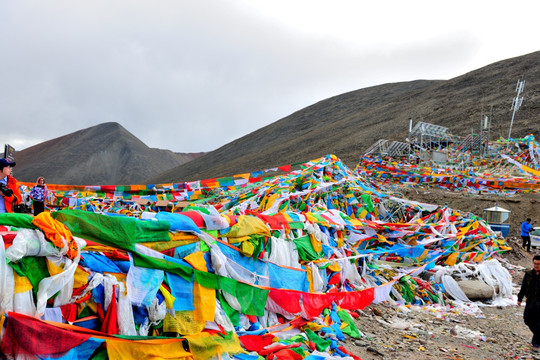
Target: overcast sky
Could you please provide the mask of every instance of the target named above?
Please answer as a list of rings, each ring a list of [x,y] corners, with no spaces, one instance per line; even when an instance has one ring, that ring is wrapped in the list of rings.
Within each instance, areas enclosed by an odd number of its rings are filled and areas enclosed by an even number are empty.
[[[323,99],[350,91],[385,83],[424,79],[450,79],[494,62],[540,50],[538,38],[540,1],[384,1],[206,0],[52,1],[0,0],[0,153],[7,142],[19,150],[44,141],[105,122],[117,122],[149,146],[181,152],[210,151]]]

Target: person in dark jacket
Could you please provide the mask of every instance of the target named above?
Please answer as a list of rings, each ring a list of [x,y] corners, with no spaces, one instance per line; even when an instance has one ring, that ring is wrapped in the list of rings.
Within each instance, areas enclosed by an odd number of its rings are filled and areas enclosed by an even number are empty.
[[[540,351],[540,255],[535,255],[533,258],[533,269],[525,272],[521,287],[517,297],[517,305],[520,307],[524,297],[526,298],[525,310],[523,315],[525,324],[527,325],[533,334],[532,341],[533,350]]]

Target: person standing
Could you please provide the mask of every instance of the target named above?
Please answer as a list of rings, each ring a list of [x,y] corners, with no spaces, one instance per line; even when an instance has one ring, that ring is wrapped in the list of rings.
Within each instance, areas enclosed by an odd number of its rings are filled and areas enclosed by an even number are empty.
[[[32,199],[33,209],[33,213],[35,217],[40,213],[44,211],[44,204],[48,197],[48,189],[45,183],[45,179],[41,176],[37,178],[36,185],[31,188],[30,196]]]
[[[0,162],[0,213],[13,212],[13,203],[19,203],[23,200],[17,182],[17,180],[11,176],[12,168],[17,164],[1,157]]]
[[[521,236],[523,240],[523,245],[521,246],[525,249],[526,247],[527,252],[530,252],[531,242],[530,236],[530,232],[532,229],[531,219],[527,218],[521,225]]]
[[[532,341],[533,350],[540,351],[540,255],[535,255],[533,258],[533,269],[526,271],[521,286],[521,288],[517,296],[517,305],[520,307],[524,297],[526,298],[526,302],[523,316],[525,324],[527,325],[533,334]]]

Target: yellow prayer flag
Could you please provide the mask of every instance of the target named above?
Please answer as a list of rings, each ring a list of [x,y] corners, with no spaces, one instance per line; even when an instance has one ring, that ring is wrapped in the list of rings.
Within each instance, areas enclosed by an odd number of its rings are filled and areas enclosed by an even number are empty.
[[[455,265],[459,254],[457,252],[453,252],[455,253],[450,254],[445,262],[447,266],[453,266]]]
[[[25,276],[20,276],[14,271],[13,273],[15,285],[14,290],[15,293],[22,293],[31,290],[33,287],[31,283],[27,277]]]
[[[206,288],[196,282],[193,284],[193,305],[195,309],[194,312],[194,319],[201,322],[206,321],[214,321],[215,310],[216,306],[216,293],[214,289]],[[207,267],[203,252],[199,251],[186,256],[184,259],[197,270],[207,272]],[[250,243],[248,242],[244,242],[243,244]]]
[[[110,360],[137,360],[141,359],[164,360],[194,360],[192,354],[184,350],[182,342],[186,340],[177,338],[171,339],[147,340],[135,340],[109,339],[106,340],[107,355]]]

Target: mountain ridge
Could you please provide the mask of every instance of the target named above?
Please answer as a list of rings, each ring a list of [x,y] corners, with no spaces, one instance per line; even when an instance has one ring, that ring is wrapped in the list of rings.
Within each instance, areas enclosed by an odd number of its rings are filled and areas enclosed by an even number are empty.
[[[107,122],[52,139],[20,151],[16,152],[15,157],[17,164],[15,171],[16,176],[19,181],[33,182],[39,176],[44,176],[49,183],[80,185],[136,184],[148,177],[192,160],[203,154],[191,154],[175,153],[169,150],[150,148],[119,124],[115,122]]]
[[[350,167],[354,167],[364,151],[378,139],[404,141],[408,135],[409,118],[415,123],[421,121],[448,127],[453,134],[463,136],[473,131],[478,132],[482,115],[491,115],[492,121],[491,138],[507,137],[511,114],[510,110],[517,80],[522,77],[526,79],[523,104],[514,121],[512,137],[521,137],[538,129],[534,122],[540,115],[540,74],[540,51],[497,62],[448,80],[418,80],[406,82],[384,84],[349,92],[322,100],[206,154],[197,160],[169,170],[145,181],[151,183],[177,182],[228,176],[305,161],[328,154],[334,154]]]
[[[451,133],[462,136],[478,131],[482,116],[489,115],[492,121],[491,139],[508,136],[512,101],[515,96],[516,81],[520,78],[526,79],[523,103],[514,120],[512,137],[522,137],[538,130],[538,119],[540,115],[540,78],[540,51],[496,62],[448,80],[419,80],[383,84],[348,92],[321,100],[207,153],[178,154],[168,150],[150,148],[117,123],[105,123],[56,138],[17,152],[15,174],[20,181],[33,182],[39,176],[45,176],[49,183],[81,185],[108,185],[153,184],[190,181],[229,176],[307,161],[329,154],[337,155],[348,167],[354,168],[363,152],[379,139],[404,141],[408,135],[409,119],[448,127]]]

